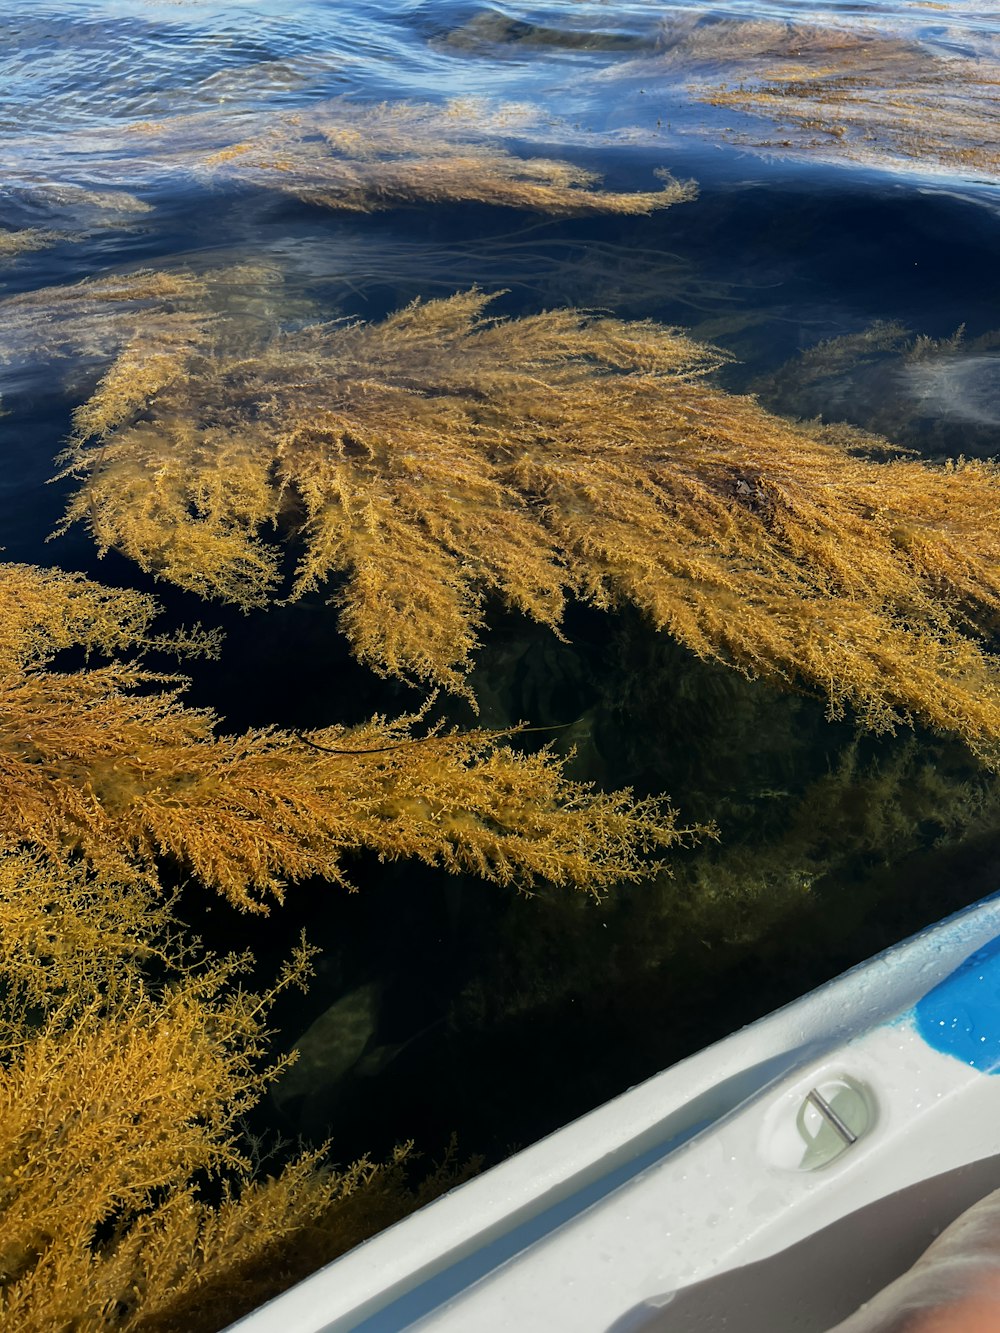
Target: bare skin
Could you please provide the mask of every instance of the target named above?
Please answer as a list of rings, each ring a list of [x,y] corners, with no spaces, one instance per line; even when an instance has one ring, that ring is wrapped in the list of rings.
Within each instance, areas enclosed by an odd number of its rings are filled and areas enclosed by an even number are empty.
[[[1000,1328],[1000,1281],[993,1279],[967,1298],[946,1310],[935,1311],[918,1317],[916,1321],[907,1326],[906,1333],[997,1333]]]

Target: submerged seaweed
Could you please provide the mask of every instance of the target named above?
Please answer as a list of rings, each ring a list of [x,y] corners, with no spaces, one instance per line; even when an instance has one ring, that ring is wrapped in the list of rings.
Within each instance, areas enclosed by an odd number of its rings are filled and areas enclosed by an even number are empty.
[[[670,54],[673,60],[709,59],[715,63],[713,83],[702,81],[691,91],[709,105],[750,113],[756,123],[724,130],[726,137],[744,146],[778,153],[805,152],[831,160],[846,160],[884,168],[959,173],[997,178],[1000,173],[999,65],[986,54],[974,57],[934,48],[914,38],[878,29],[761,20],[696,26]]]
[[[1000,542],[994,521],[1000,478],[992,464],[878,461],[886,442],[849,428],[796,425],[707,383],[721,355],[671,329],[560,310],[510,321],[488,317],[486,295],[476,292],[411,306],[378,324],[323,324],[250,345],[242,356],[183,348],[159,361],[150,384],[142,340],[125,353],[77,416],[78,440],[67,467],[85,479],[66,518],[87,523],[102,551],[114,548],[182,587],[250,606],[264,603],[280,587],[279,552],[268,537],[273,528],[298,536],[302,546],[292,597],[342,576],[339,619],[359,658],[377,670],[463,689],[490,593],[556,631],[571,596],[607,609],[630,602],[699,655],[719,657],[745,671],[822,690],[834,716],[850,705],[876,731],[913,716],[955,733],[990,764],[1000,758],[1000,673],[979,637],[1000,607]]]
[[[19,1328],[210,1330],[265,1299],[454,1182],[461,1174],[450,1161],[414,1190],[405,1176],[406,1147],[382,1165],[365,1158],[334,1172],[320,1147],[263,1174],[244,1118],[295,1056],[268,1062],[266,1019],[279,991],[307,981],[311,950],[300,946],[269,993],[253,995],[235,981],[250,959],[206,957],[177,920],[161,886],[172,881],[167,859],[241,908],[260,908],[264,891],[281,897],[282,881],[316,875],[344,884],[343,856],[365,845],[387,860],[405,856],[506,883],[571,882],[592,890],[656,869],[646,855],[688,838],[662,803],[602,794],[565,778],[551,754],[520,755],[490,732],[412,736],[413,719],[291,733],[268,730],[220,737],[212,715],[181,703],[182,680],[146,668],[142,655],[168,651],[188,657],[218,652],[218,637],[198,630],[162,636],[151,629],[156,603],[141,592],[103,587],[79,575],[9,563],[0,565],[0,785],[4,796],[0,853],[0,1314]],[[73,650],[86,652],[87,664],[68,669]]]
[[[690,138],[726,142],[769,157],[804,157],[898,172],[957,176],[995,182],[1000,176],[998,89],[1000,85],[1000,49],[991,25],[968,22],[967,10],[930,29],[919,7],[902,4],[860,23],[848,12],[784,17],[774,14],[749,17],[690,7],[668,13],[644,53],[631,59],[607,59],[595,79],[623,99],[632,139],[655,145]]]
[[[762,790],[753,821],[741,829],[727,819],[719,845],[707,844],[674,861],[671,873],[636,891],[624,889],[592,907],[546,891],[493,924],[490,948],[477,973],[455,1000],[451,1018],[454,1030],[495,1030],[522,1020],[545,1025],[567,1002],[583,1005],[588,1023],[604,1024],[619,1009],[618,1023],[652,1005],[663,1020],[633,1034],[636,1043],[651,1048],[647,1066],[654,1069],[680,1054],[688,1037],[677,1029],[698,1021],[698,993],[732,985],[731,977],[757,953],[782,961],[774,979],[775,999],[730,996],[733,1011],[748,1018],[796,991],[795,953],[834,956],[856,932],[869,930],[883,899],[906,896],[888,872],[908,865],[915,889],[919,882],[919,857],[936,856],[936,876],[960,875],[963,856],[983,857],[985,834],[995,862],[1000,783],[986,772],[970,778],[949,748],[918,745],[913,739],[877,744],[848,737],[824,771],[804,781],[801,755],[797,762],[796,789]]]
[[[600,189],[597,175],[567,162],[540,156],[514,156],[501,141],[538,130],[539,116],[536,107],[519,105],[495,107],[469,100],[437,107],[400,103],[360,108],[341,100],[276,121],[258,137],[231,144],[204,158],[202,170],[293,195],[307,203],[354,212],[368,212],[415,202],[444,203],[472,201],[555,214],[616,213],[645,214],[694,197],[693,185],[677,183],[665,173],[660,190],[621,193]]]
[[[771,408],[806,418],[845,419],[874,430],[892,432],[893,438],[927,456],[962,455],[991,457],[996,453],[997,429],[1000,425],[1000,335],[995,330],[969,338],[961,327],[949,338],[935,339],[915,334],[899,323],[878,322],[863,330],[823,341],[756,381],[754,388]]]
[[[6,259],[48,248],[62,239],[64,234],[42,228],[21,228],[0,231],[0,259]]]
[[[463,1171],[449,1160],[414,1187],[407,1178],[405,1144],[383,1164],[365,1158],[334,1171],[322,1149],[297,1153],[264,1169],[244,1117],[294,1057],[268,1060],[268,1021],[279,993],[308,981],[312,951],[300,946],[269,991],[257,995],[240,984],[247,957],[210,958],[180,932],[167,905],[135,883],[88,876],[80,865],[31,853],[3,851],[0,860],[0,1316],[23,1333],[71,1327],[83,1331],[156,1329],[164,1333],[211,1333],[460,1179]]]
[[[257,322],[268,328],[276,316],[285,319],[303,318],[314,312],[310,302],[288,294],[278,267],[262,263],[237,263],[220,267],[214,264],[140,270],[35,289],[0,300],[0,367],[57,367],[72,383],[93,383],[96,371],[102,371],[128,348],[132,357],[132,375],[137,384],[145,374],[150,391],[156,381],[156,369],[186,349],[190,354],[203,345],[211,326],[224,316],[246,328]],[[141,347],[144,352],[141,371],[135,353]]]
[[[372,721],[350,729],[334,726],[298,735],[272,729],[218,736],[212,714],[185,706],[179,698],[182,681],[112,657],[108,664],[70,672],[51,669],[54,653],[73,644],[104,652],[169,647],[188,653],[215,649],[214,640],[196,635],[165,642],[150,633],[153,601],[139,593],[106,589],[80,577],[26,566],[0,565],[0,592],[5,630],[0,676],[3,705],[0,731],[1,847],[32,846],[57,857],[76,852],[103,875],[156,882],[158,859],[171,854],[204,885],[221,890],[240,908],[259,907],[262,893],[280,895],[283,882],[318,875],[338,884],[347,881],[341,862],[351,851],[368,846],[388,860],[404,856],[526,887],[542,879],[596,890],[648,872],[643,855],[685,839],[670,809],[656,802],[632,802],[626,793],[606,795],[567,780],[549,754],[520,755],[490,731],[412,737],[413,719]]]

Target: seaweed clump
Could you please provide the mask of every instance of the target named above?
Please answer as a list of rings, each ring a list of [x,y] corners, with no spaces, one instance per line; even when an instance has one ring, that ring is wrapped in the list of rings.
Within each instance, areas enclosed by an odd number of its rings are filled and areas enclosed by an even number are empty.
[[[177,358],[203,347],[211,326],[223,319],[245,327],[264,323],[269,327],[277,307],[287,319],[301,319],[314,312],[306,300],[288,295],[277,268],[262,263],[237,263],[218,267],[145,269],[34,289],[5,298],[0,304],[3,333],[0,339],[0,367],[58,369],[74,392],[88,392],[98,374],[120,356],[119,382],[130,384],[131,395],[153,392]]]
[[[160,1333],[211,1333],[446,1188],[474,1167],[447,1161],[416,1186],[407,1179],[407,1144],[382,1163],[363,1158],[340,1170],[329,1165],[325,1147],[264,1163],[245,1116],[294,1057],[269,1062],[267,1017],[280,992],[308,981],[312,951],[298,948],[271,989],[259,995],[238,984],[249,959],[207,957],[175,927],[168,904],[135,886],[89,875],[82,866],[24,851],[0,856],[0,1319],[26,1333],[156,1330]]]
[[[502,142],[537,130],[540,115],[534,106],[519,104],[490,105],[473,100],[457,100],[442,106],[401,102],[361,107],[340,99],[269,122],[256,137],[222,146],[195,164],[212,179],[229,179],[288,194],[310,204],[350,212],[371,212],[408,204],[474,202],[525,209],[553,215],[604,214],[645,214],[694,198],[694,187],[661,173],[662,187],[653,191],[616,192],[599,188],[599,176],[563,160],[536,155],[516,156]],[[164,127],[152,126],[149,132],[157,135]]]
[[[434,733],[415,740],[412,719],[378,719],[353,728],[333,726],[299,734],[270,729],[220,736],[214,715],[182,703],[183,678],[157,673],[120,653],[171,648],[188,653],[215,650],[213,638],[197,632],[164,640],[149,629],[156,603],[135,591],[106,589],[81,577],[26,566],[0,565],[0,600],[6,632],[0,644],[0,784],[5,806],[0,821],[0,848],[30,846],[51,856],[77,855],[105,877],[157,883],[159,858],[174,857],[205,886],[219,890],[240,908],[259,908],[265,894],[281,894],[284,882],[316,875],[344,885],[343,859],[363,847],[388,860],[406,857],[522,887],[543,880],[596,890],[649,872],[645,856],[685,838],[671,809],[659,801],[632,802],[627,792],[603,794],[566,778],[550,753],[520,754],[493,732]],[[53,656],[74,643],[111,660],[70,671],[52,669]]]
[[[96,191],[73,185],[52,185],[33,180],[20,186],[11,172],[5,182],[5,210],[32,220],[28,225],[11,225],[0,228],[0,262],[25,254],[47,249],[63,242],[79,243],[110,230],[128,230],[135,226],[135,218],[152,211],[152,206],[137,197],[122,190]],[[35,225],[35,221],[44,221],[45,225]]]
[[[957,171],[995,178],[1000,170],[1000,115],[997,92],[1000,87],[1000,66],[988,54],[946,55],[908,37],[885,31],[766,22],[729,24],[728,40],[720,50],[717,37],[705,28],[686,35],[685,49],[699,51],[699,41],[708,43],[706,54],[718,54],[720,81],[701,81],[695,92],[700,101],[772,122],[770,131],[756,125],[724,131],[727,137],[745,146],[783,153],[804,151],[827,159],[852,161],[894,170]],[[973,34],[961,34],[962,44],[975,41]]]
[[[824,694],[833,717],[850,707],[875,731],[915,718],[958,735],[986,762],[1000,762],[1000,674],[981,637],[1000,609],[1000,539],[995,522],[1000,473],[993,464],[962,461],[936,466],[893,454],[885,441],[852,428],[794,424],[713,386],[707,377],[723,357],[671,328],[559,310],[513,320],[489,317],[487,296],[476,291],[411,305],[377,324],[321,324],[220,353],[208,341],[197,355],[184,352],[155,392],[131,391],[125,356],[77,414],[77,437],[66,466],[83,480],[66,518],[88,524],[101,550],[115,548],[178,586],[250,607],[280,592],[295,597],[329,585],[357,657],[380,672],[463,690],[490,594],[558,632],[569,596],[609,609],[631,603],[691,650],[755,675]],[[297,539],[301,558],[292,587],[281,588],[275,530]]]
[[[915,334],[898,323],[877,322],[862,330],[821,341],[755,382],[754,389],[772,410],[803,417],[848,420],[874,431],[892,431],[894,439],[926,456],[941,457],[960,452],[967,457],[992,457],[996,451],[996,433],[1000,420],[1000,333],[996,330],[968,337],[963,326],[941,340]]]
[[[45,249],[57,243],[62,238],[60,233],[42,228],[32,227],[6,230],[0,230],[0,260]]]

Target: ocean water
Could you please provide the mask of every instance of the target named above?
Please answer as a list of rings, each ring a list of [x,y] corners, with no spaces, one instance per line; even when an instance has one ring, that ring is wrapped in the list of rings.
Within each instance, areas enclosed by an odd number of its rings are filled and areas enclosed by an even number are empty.
[[[556,0],[538,4],[386,3],[10,0],[0,6],[0,268],[0,381],[6,461],[0,477],[4,555],[156,591],[169,623],[199,619],[227,633],[221,661],[193,668],[191,701],[216,708],[227,726],[321,726],[420,707],[422,692],[377,678],[353,661],[323,596],[244,614],[152,581],[120,555],[98,556],[79,526],[54,540],[70,484],[53,480],[74,409],[88,397],[123,345],[121,303],[92,301],[74,285],[144,271],[202,275],[240,265],[257,273],[216,314],[273,329],[321,319],[378,319],[409,301],[482,286],[506,315],[570,305],[680,326],[732,354],[721,383],[783,413],[874,428],[927,458],[994,456],[1000,444],[1000,183],[991,88],[1000,57],[996,7],[961,3],[705,4]],[[316,882],[297,886],[263,923],[187,887],[181,913],[215,948],[252,948],[266,977],[304,928],[324,951],[310,995],[279,1010],[281,1046],[327,1015],[311,1058],[336,1070],[310,1094],[278,1095],[261,1112],[271,1129],[333,1141],[343,1159],[411,1138],[433,1156],[456,1130],[462,1150],[494,1160],[926,923],[998,886],[997,789],[954,740],[904,728],[894,737],[868,737],[803,689],[782,691],[698,660],[631,614],[571,608],[564,639],[492,605],[473,679],[485,723],[549,725],[575,777],[672,797],[686,819],[716,821],[721,843],[678,855],[674,877],[613,892],[601,903],[560,890],[527,897],[465,877],[359,857],[348,869],[356,894]],[[660,170],[698,187],[691,200],[645,215],[562,216],[480,199],[389,197],[367,212],[312,198],[283,161],[243,170],[234,146],[262,142],[275,160],[298,149],[318,116],[377,137],[418,107],[425,147],[456,131],[521,158],[556,159],[597,173],[611,192],[657,190]],[[803,368],[802,354],[825,342],[845,340],[842,354]],[[940,351],[921,360],[905,351],[918,335],[936,341]],[[473,720],[460,701],[435,705],[455,723]],[[862,341],[875,325],[897,333]]]

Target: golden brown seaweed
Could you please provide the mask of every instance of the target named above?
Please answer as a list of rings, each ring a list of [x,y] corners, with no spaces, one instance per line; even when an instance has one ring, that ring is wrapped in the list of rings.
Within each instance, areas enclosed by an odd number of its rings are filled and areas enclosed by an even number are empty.
[[[646,873],[645,856],[684,837],[671,810],[654,801],[632,803],[627,793],[602,794],[564,777],[557,759],[546,753],[521,755],[487,731],[412,738],[412,718],[391,722],[378,718],[356,728],[329,727],[300,736],[271,729],[219,736],[212,713],[183,705],[178,682],[119,660],[74,671],[54,671],[49,664],[53,652],[71,643],[118,652],[129,646],[213,650],[213,639],[198,632],[163,642],[148,630],[152,602],[138,593],[111,591],[78,576],[0,565],[0,597],[13,628],[0,664],[0,848],[32,847],[58,859],[76,852],[108,879],[155,881],[157,857],[174,856],[204,884],[224,892],[239,907],[258,907],[261,892],[280,893],[282,882],[318,875],[343,884],[345,855],[366,846],[387,860],[406,856],[525,887],[544,879],[594,890]]]
[[[81,435],[69,465],[85,479],[67,518],[88,523],[102,551],[114,547],[178,585],[252,607],[279,589],[275,528],[297,536],[301,551],[293,597],[340,578],[341,624],[361,660],[381,671],[462,689],[489,593],[557,630],[569,595],[609,608],[630,601],[697,654],[721,658],[747,672],[822,690],[835,716],[849,705],[876,730],[913,717],[957,734],[991,763],[1000,759],[1000,676],[979,635],[1000,610],[1000,472],[991,464],[968,462],[935,466],[907,459],[873,460],[887,443],[856,431],[793,424],[712,386],[705,377],[721,357],[672,329],[559,310],[516,320],[491,319],[482,292],[409,306],[379,324],[331,324],[277,336],[241,357],[204,352],[122,421],[115,369],[78,417]]]
[[[995,178],[1000,170],[1000,66],[986,52],[974,56],[933,49],[903,35],[873,29],[760,22],[723,24],[725,41],[707,27],[688,34],[671,63],[687,50],[718,61],[711,84],[702,78],[693,89],[698,98],[713,105],[748,112],[760,120],[745,127],[725,127],[725,136],[746,146],[782,153],[806,151],[831,160],[850,160],[893,169],[972,172]]]
[[[198,168],[216,179],[227,178],[286,193],[312,204],[351,212],[370,212],[407,204],[473,202],[520,208],[556,215],[600,213],[645,214],[694,197],[693,185],[678,183],[663,172],[661,189],[620,193],[599,188],[599,176],[568,162],[543,156],[515,156],[501,141],[537,131],[542,118],[530,104],[492,106],[469,99],[438,106],[401,102],[362,106],[340,99],[272,121],[257,137],[224,146],[203,158]]]
[[[264,264],[236,264],[193,271],[189,268],[147,269],[42,288],[12,296],[0,302],[0,364],[21,361],[36,364],[57,359],[106,364],[120,354],[124,363],[117,379],[132,381],[132,395],[150,393],[180,357],[202,345],[210,325],[224,314],[237,320],[244,334],[265,311],[272,320],[275,304],[280,298],[283,313],[292,318],[302,318],[308,308],[304,302],[284,297],[280,272]]]
[[[62,239],[62,233],[42,228],[23,228],[15,230],[0,230],[0,260],[10,258],[48,248]]]
[[[405,1178],[406,1145],[381,1165],[365,1158],[338,1172],[325,1165],[323,1150],[306,1152],[268,1174],[260,1167],[242,1118],[293,1057],[267,1064],[267,1016],[279,992],[308,978],[311,951],[298,948],[271,991],[256,995],[237,984],[247,959],[189,959],[190,948],[166,933],[169,915],[162,906],[139,911],[133,887],[94,881],[72,867],[21,855],[2,855],[0,864],[0,1118],[0,1321],[24,1333],[49,1333],[54,1329],[211,1333],[461,1178],[453,1162],[412,1190]],[[32,902],[43,922],[51,908],[50,942],[19,938]],[[80,920],[74,924],[52,890],[61,874]],[[152,956],[160,956],[169,980],[152,986],[142,966]]]

